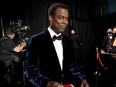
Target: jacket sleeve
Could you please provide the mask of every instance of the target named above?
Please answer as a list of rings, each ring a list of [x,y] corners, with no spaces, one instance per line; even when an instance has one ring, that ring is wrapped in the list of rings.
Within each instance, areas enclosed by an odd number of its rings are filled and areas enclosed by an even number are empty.
[[[83,73],[79,68],[77,64],[75,63],[76,64],[71,64],[70,67],[70,71],[73,76],[80,79],[82,81],[84,79],[86,79],[85,75]]]
[[[37,51],[38,53],[37,47],[36,49],[37,45],[36,41],[33,36],[30,40],[29,44],[26,51],[26,55],[24,61],[24,66],[23,70],[24,74],[29,81],[37,87],[46,87],[47,83],[49,80],[50,79],[42,75],[41,69],[39,67],[38,60],[39,62],[38,57],[39,57]]]

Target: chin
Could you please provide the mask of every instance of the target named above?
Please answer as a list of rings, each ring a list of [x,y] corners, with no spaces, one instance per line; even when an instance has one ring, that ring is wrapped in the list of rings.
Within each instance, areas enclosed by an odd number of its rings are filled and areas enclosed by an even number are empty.
[[[61,29],[60,32],[63,33],[65,29]]]

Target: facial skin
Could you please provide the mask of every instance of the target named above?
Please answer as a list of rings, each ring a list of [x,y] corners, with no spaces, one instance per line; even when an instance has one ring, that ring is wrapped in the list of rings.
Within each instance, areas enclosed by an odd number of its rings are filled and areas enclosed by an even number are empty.
[[[51,16],[49,16],[50,26],[53,31],[57,34],[64,32],[65,28],[66,29],[68,22],[68,10],[63,8],[57,8],[54,16],[49,15]]]
[[[107,31],[107,33],[112,32],[112,28],[108,28]]]
[[[14,32],[13,34],[8,35],[12,40],[15,36]]]

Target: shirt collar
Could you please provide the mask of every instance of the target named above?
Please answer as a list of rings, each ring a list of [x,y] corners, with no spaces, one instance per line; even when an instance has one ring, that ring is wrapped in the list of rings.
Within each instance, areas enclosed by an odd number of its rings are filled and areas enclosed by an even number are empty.
[[[48,30],[50,34],[51,38],[55,35],[58,36],[62,34],[60,33],[61,34],[56,34],[49,26],[48,29]]]

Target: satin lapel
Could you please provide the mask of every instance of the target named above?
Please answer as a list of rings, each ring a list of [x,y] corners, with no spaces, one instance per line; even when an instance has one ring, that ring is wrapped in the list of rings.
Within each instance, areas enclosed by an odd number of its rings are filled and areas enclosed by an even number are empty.
[[[56,51],[53,43],[53,40],[51,39],[49,31],[47,30],[45,33],[46,45],[48,45],[48,48],[45,50],[48,50],[53,53],[49,54],[54,56],[54,58],[49,58],[56,61],[56,64],[57,62],[60,68],[60,65]]]

